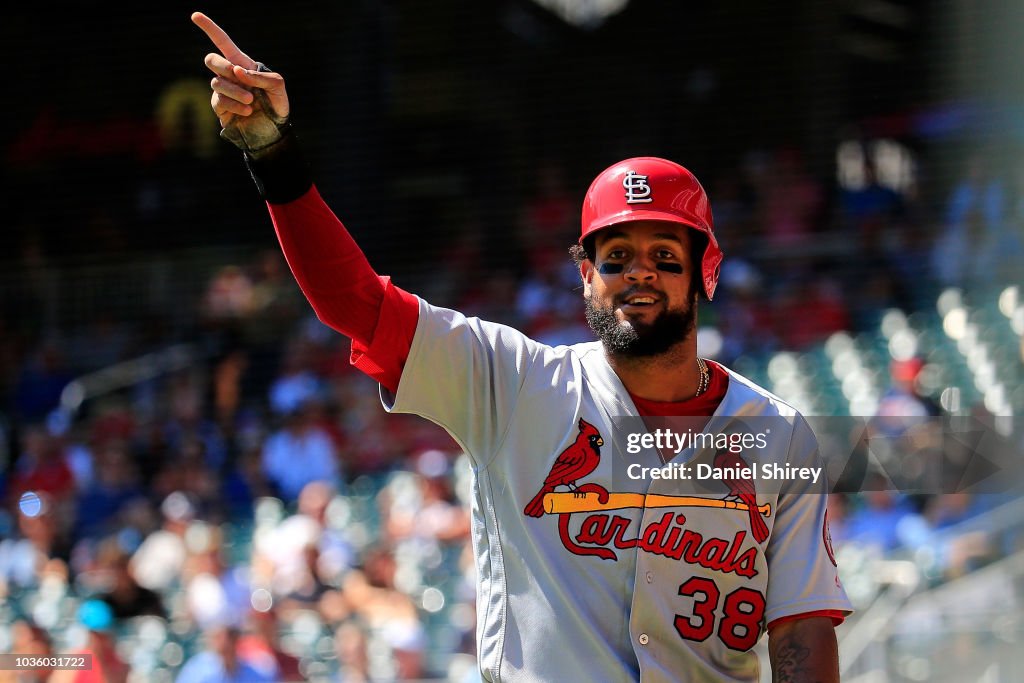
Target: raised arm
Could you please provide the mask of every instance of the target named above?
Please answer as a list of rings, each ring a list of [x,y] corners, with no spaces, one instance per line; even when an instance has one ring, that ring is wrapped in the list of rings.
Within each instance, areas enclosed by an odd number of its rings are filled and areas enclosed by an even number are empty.
[[[205,64],[213,72],[211,105],[222,126],[221,136],[242,150],[258,187],[268,206],[282,250],[295,278],[321,321],[353,340],[353,364],[395,392],[414,335],[418,317],[418,301],[377,275],[343,224],[326,205],[316,191],[289,123],[290,108],[283,77],[243,53],[223,29],[207,16],[196,11],[191,20],[205,32],[219,52],[207,54]]]

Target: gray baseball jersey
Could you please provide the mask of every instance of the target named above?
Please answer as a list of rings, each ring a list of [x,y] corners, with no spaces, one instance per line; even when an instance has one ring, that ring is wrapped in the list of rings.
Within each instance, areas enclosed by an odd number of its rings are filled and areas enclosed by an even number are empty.
[[[661,467],[664,459],[651,447],[631,455],[614,445],[623,419],[638,413],[598,342],[553,348],[536,342],[513,329],[420,302],[418,325],[396,396],[381,390],[388,411],[419,414],[446,428],[475,464],[472,509],[474,551],[479,578],[477,639],[479,663],[485,681],[757,681],[759,671],[753,648],[772,620],[812,612],[847,613],[850,609],[827,541],[826,495],[756,490],[757,514],[729,499],[728,490],[681,497],[676,482],[621,476],[623,463]],[[814,435],[793,408],[731,371],[728,390],[712,420],[726,424],[734,416],[779,418],[764,444],[764,458],[795,466],[810,465],[818,453]],[[693,449],[679,453],[680,462],[699,457]]]

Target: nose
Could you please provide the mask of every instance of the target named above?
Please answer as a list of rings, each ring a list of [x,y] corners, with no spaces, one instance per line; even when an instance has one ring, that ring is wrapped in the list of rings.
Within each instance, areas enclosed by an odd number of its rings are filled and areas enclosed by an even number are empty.
[[[642,255],[636,255],[627,265],[624,275],[625,279],[631,282],[649,282],[657,279],[657,272],[655,264],[652,260]]]

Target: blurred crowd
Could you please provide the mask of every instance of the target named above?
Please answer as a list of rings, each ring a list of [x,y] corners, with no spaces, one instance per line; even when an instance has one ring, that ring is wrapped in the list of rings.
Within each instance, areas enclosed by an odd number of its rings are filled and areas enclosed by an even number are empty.
[[[374,384],[347,365],[348,341],[315,319],[276,250],[262,250],[250,260],[213,269],[189,317],[194,321],[185,335],[164,336],[144,323],[102,314],[76,328],[0,336],[0,393],[4,451],[0,453],[0,597],[5,602],[0,651],[20,652],[91,652],[104,680],[246,681],[472,679],[475,579],[469,545],[469,464],[444,431],[416,417],[384,415]],[[982,156],[972,157],[938,211],[928,210],[918,184],[884,184],[867,156],[857,181],[841,187],[808,171],[797,150],[758,152],[710,177],[708,190],[727,257],[716,303],[701,306],[700,324],[717,331],[718,345],[705,353],[726,363],[821,344],[834,332],[875,329],[886,309],[928,309],[942,286],[982,289],[1015,282],[1024,258],[1024,171],[990,168]],[[516,266],[482,270],[493,247],[478,230],[447,251],[425,286],[437,303],[510,324],[549,344],[574,343],[592,338],[583,320],[577,274],[565,250],[577,235],[578,199],[564,170],[552,164],[524,204],[508,247]],[[836,544],[860,543],[886,553],[923,545],[929,533],[967,518],[978,510],[970,496],[911,497],[883,492],[835,498],[830,512]],[[76,412],[61,406],[62,391],[73,378],[185,338],[203,352],[193,366],[90,399]],[[881,412],[939,415],[943,409],[913,389],[919,365],[895,365]],[[950,551],[965,558],[943,565],[961,570],[992,550],[965,542]],[[0,672],[0,680],[44,680],[48,672],[16,672]],[[25,277],[45,254],[25,251]],[[99,680],[64,671],[49,680]],[[0,329],[23,329],[4,316]]]

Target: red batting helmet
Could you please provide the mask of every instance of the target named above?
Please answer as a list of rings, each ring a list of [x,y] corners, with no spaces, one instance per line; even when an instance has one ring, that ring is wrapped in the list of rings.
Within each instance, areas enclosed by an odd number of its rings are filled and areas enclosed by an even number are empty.
[[[723,254],[713,233],[713,221],[710,203],[702,186],[692,173],[676,163],[656,157],[639,157],[625,160],[610,167],[597,176],[588,190],[583,205],[580,244],[589,236],[604,228],[629,221],[650,220],[670,222],[685,225],[699,232],[706,237],[707,244],[701,257],[701,279],[705,296],[711,300],[717,285]]]

